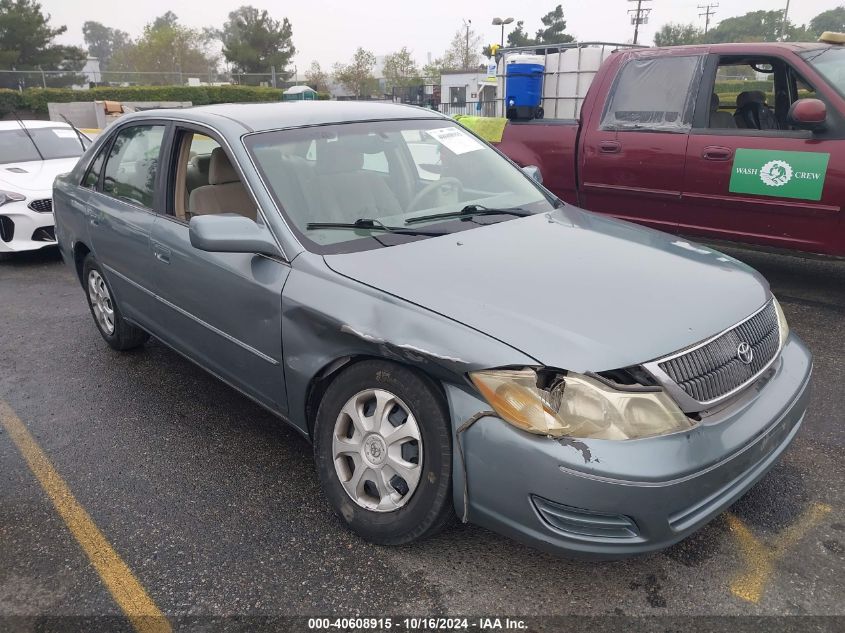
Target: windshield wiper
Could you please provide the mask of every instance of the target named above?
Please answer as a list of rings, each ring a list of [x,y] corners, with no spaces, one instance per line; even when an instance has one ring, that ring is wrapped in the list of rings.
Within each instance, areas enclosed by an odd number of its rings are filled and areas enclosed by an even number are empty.
[[[314,222],[306,224],[306,229],[310,230],[315,229],[347,229],[354,230],[356,229],[385,231],[390,233],[399,234],[421,236],[441,236],[447,234],[445,231],[429,231],[389,226],[384,224],[378,220],[367,218],[359,218],[352,223],[332,222]]]
[[[459,211],[448,212],[415,217],[406,220],[404,224],[413,224],[438,219],[461,218],[468,218],[477,216],[496,215],[506,214],[521,217],[529,216],[535,214],[520,207],[489,208],[483,205],[473,204],[465,206]]]

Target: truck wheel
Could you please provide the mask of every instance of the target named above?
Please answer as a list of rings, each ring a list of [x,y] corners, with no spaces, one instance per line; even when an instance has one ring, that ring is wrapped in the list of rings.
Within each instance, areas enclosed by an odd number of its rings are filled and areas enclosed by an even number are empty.
[[[99,331],[104,340],[113,348],[120,351],[132,349],[144,344],[149,339],[149,334],[126,321],[122,316],[100,266],[92,253],[88,253],[83,264],[83,281],[89,308]]]
[[[443,397],[429,379],[406,367],[392,363],[374,360],[357,363],[341,373],[329,386],[318,408],[314,431],[315,462],[324,492],[335,513],[355,532],[370,542],[386,545],[403,544],[435,534],[453,517],[451,486],[451,426]]]
[[[535,118],[538,119],[543,119],[544,117],[544,111],[543,107],[538,107],[536,110],[535,114]]]

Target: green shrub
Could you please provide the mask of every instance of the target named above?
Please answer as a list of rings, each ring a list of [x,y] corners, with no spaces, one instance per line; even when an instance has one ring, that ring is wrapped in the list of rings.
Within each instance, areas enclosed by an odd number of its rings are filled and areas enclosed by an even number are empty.
[[[48,102],[61,103],[76,101],[110,100],[115,101],[147,101],[151,102],[170,101],[190,102],[195,105],[247,102],[272,102],[281,100],[282,91],[275,88],[227,85],[225,86],[140,86],[118,87],[98,87],[80,91],[76,90],[55,88],[29,88],[20,93],[10,90],[0,90],[0,114],[5,106],[11,109],[24,108],[40,114],[46,114],[48,110],[47,106]]]
[[[22,102],[21,95],[18,91],[9,89],[0,89],[0,116],[13,112],[22,108]]]

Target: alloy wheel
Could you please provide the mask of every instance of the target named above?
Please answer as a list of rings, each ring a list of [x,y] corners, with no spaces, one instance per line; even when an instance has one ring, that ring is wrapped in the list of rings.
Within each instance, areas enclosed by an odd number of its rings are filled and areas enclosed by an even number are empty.
[[[115,319],[112,301],[108,288],[101,274],[96,270],[90,270],[88,277],[88,292],[95,318],[102,330],[108,335],[112,335],[115,329],[114,320]]]

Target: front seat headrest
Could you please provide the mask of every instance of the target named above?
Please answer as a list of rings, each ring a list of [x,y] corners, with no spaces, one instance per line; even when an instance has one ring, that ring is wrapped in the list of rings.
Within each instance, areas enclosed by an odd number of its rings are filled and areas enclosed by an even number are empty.
[[[212,150],[209,164],[208,175],[208,182],[212,185],[238,182],[240,179],[224,151],[221,147],[217,147]]]
[[[757,90],[752,91],[745,91],[738,94],[736,102],[737,108],[741,108],[749,103],[765,103],[766,97],[764,92]]]

